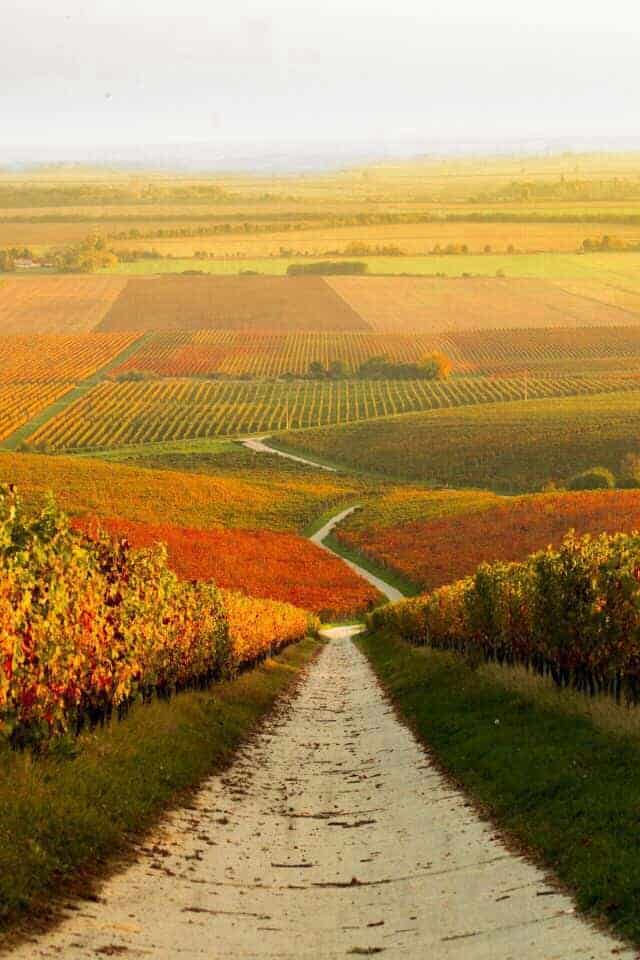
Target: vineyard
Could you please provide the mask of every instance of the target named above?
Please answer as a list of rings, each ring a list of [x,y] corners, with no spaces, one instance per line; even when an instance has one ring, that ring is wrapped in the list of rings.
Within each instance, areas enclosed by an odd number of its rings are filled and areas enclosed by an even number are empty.
[[[602,465],[617,473],[623,456],[638,449],[638,408],[640,393],[632,391],[501,404],[466,406],[429,412],[405,418],[380,420],[285,434],[281,440],[292,450],[367,472],[383,472],[386,476],[411,481],[427,481],[459,487],[487,488],[507,493],[535,491],[550,481],[565,482],[573,475],[594,465]]]
[[[0,283],[0,335],[11,334],[61,334],[68,335],[88,333],[98,325],[126,285],[126,278],[88,276],[51,276],[53,277],[7,278]]]
[[[559,397],[576,394],[591,394],[633,388],[633,381],[592,377],[530,378],[525,388],[523,379],[461,379],[446,381],[317,381],[244,383],[177,380],[102,382],[58,416],[48,421],[29,438],[32,444],[43,444],[54,450],[94,448],[182,439],[253,434],[260,432],[344,424],[356,421],[391,417],[395,414],[465,405],[498,404],[523,399],[526,389],[529,398]]]
[[[157,543],[167,544],[169,566],[183,580],[214,581],[218,586],[258,597],[288,602],[329,619],[337,619],[358,614],[373,606],[379,598],[377,592],[336,557],[318,548],[309,541],[293,535],[262,530],[257,531],[230,529],[196,530],[167,525],[151,525],[120,519],[101,519],[86,518],[75,522],[75,526],[88,532],[100,529],[115,537],[124,537],[135,547],[151,547]]]
[[[520,563],[481,564],[473,576],[441,588],[423,597],[382,608],[370,615],[374,626],[391,628],[409,641],[508,666],[522,665],[552,679],[561,688],[572,687],[587,694],[605,693],[637,703],[640,696],[640,584],[637,576],[640,563],[640,537],[638,533],[578,537],[569,533],[557,548],[549,547]],[[425,552],[430,549],[430,543],[424,543]]]
[[[11,433],[69,390],[69,384],[62,382],[38,382],[30,384],[0,384],[0,441],[8,437]]]
[[[348,547],[355,547],[382,565],[395,569],[428,591],[468,576],[483,562],[510,562],[523,560],[528,554],[552,544],[557,546],[571,529],[578,534],[627,533],[640,529],[640,492],[632,490],[553,493],[504,500],[488,493],[453,491],[411,491],[401,488],[366,504],[363,510],[353,515],[337,531],[338,539]]]
[[[135,335],[125,334],[53,336],[43,335],[0,336],[0,441],[5,438],[67,392],[79,381],[89,376],[125,351],[136,339]]]
[[[49,491],[53,491],[62,509],[75,516],[118,517],[157,526],[169,521],[176,526],[204,530],[223,526],[253,530],[299,531],[326,511],[337,508],[360,494],[360,486],[356,481],[333,474],[283,472],[261,465],[260,470],[232,468],[224,472],[212,462],[208,467],[212,475],[203,475],[207,471],[194,463],[192,473],[176,473],[181,461],[170,468],[148,469],[76,457],[53,457],[20,453],[0,453],[0,480],[17,484],[28,507],[34,510]]]
[[[74,384],[88,377],[124,351],[137,338],[135,334],[94,334],[67,336],[36,335],[0,336],[0,384],[59,383]]]
[[[192,332],[157,333],[150,338],[141,349],[113,374],[117,375],[134,370],[169,377],[200,376],[219,372],[231,377],[245,374],[265,378],[274,378],[288,373],[297,375],[306,374],[312,361],[319,361],[326,367],[334,360],[344,360],[353,371],[369,357],[385,354],[398,361],[417,361],[428,353],[439,350],[451,355],[448,341],[441,337],[411,336],[362,332],[336,333],[302,332],[283,333],[256,331],[199,330]]]
[[[306,634],[313,624],[303,610],[273,601],[234,597],[227,599],[213,585],[181,581],[167,568],[165,549],[133,550],[125,540],[91,540],[71,528],[66,518],[51,503],[33,517],[26,517],[13,489],[4,486],[0,500],[0,617],[3,627],[0,637],[0,734],[18,745],[43,739],[109,718],[115,710],[121,717],[132,703],[214,681]]]
[[[342,360],[354,371],[370,357],[384,355],[400,362],[417,361],[430,352],[439,351],[451,358],[454,372],[482,375],[522,374],[525,369],[538,374],[573,370],[577,372],[637,370],[640,359],[640,327],[595,327],[582,330],[578,340],[574,328],[479,330],[440,335],[371,333],[367,332],[335,333],[295,332],[287,333],[207,330],[158,333],[151,335],[140,349],[113,373],[119,375],[134,371],[169,377],[204,376],[216,373],[235,378],[247,374],[263,378],[306,374],[312,361],[319,361],[326,369],[333,360]]]

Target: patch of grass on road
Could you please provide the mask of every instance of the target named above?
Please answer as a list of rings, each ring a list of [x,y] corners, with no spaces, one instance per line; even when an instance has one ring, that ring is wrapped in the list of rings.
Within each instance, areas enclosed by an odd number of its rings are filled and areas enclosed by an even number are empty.
[[[507,669],[483,666],[474,671],[461,657],[425,648],[413,648],[390,636],[369,635],[358,641],[402,714],[443,766],[509,835],[555,873],[572,890],[581,909],[598,918],[605,918],[618,932],[640,945],[640,722],[637,710],[595,703],[565,691],[555,692],[544,682]]]
[[[229,762],[239,744],[271,710],[279,696],[289,689],[319,649],[319,641],[307,639],[231,682],[215,685],[207,691],[180,694],[168,702],[157,701],[135,708],[126,720],[64,743],[52,755],[40,758],[0,748],[0,927],[6,932],[27,908],[44,909],[48,897],[69,891],[83,895],[91,894],[92,882],[109,858],[126,847],[127,839],[149,827],[166,808],[186,799],[190,790]]]

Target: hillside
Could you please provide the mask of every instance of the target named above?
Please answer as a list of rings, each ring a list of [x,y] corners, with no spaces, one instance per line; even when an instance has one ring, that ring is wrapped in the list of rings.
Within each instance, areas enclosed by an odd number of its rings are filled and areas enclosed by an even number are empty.
[[[498,492],[532,492],[551,481],[564,482],[574,474],[595,465],[603,465],[617,473],[624,454],[638,450],[637,423],[640,392],[627,393],[469,406],[365,423],[280,434],[278,439],[288,448],[360,470],[402,480],[427,482],[462,487],[485,487]]]
[[[203,530],[225,526],[254,530],[263,529],[296,532],[334,505],[340,505],[353,496],[358,487],[343,477],[316,473],[268,471],[252,478],[246,475],[236,479],[233,470],[223,476],[194,473],[179,473],[174,470],[149,469],[88,459],[0,452],[0,481],[18,485],[26,502],[35,505],[47,491],[53,491],[62,507],[75,515],[97,515],[103,517],[118,517],[151,524],[170,522],[175,525]]]
[[[236,590],[250,596],[288,602],[330,620],[362,614],[380,599],[376,591],[354,573],[339,559],[302,538],[289,533],[232,529],[196,530],[168,524],[154,525],[118,518],[84,519],[76,524],[89,532],[101,530],[113,536],[123,536],[136,547],[147,547],[157,543],[166,543],[170,568],[183,580],[213,581],[218,587]]]
[[[529,554],[553,544],[557,546],[571,529],[579,535],[622,532],[629,533],[640,529],[640,490],[616,490],[541,494],[514,498],[501,498],[485,493],[451,491],[406,493],[404,497],[394,491],[366,504],[363,509],[348,519],[337,531],[339,541],[362,552],[377,562],[396,570],[424,589],[430,590],[471,575],[481,563],[498,561],[509,562],[522,560]]]

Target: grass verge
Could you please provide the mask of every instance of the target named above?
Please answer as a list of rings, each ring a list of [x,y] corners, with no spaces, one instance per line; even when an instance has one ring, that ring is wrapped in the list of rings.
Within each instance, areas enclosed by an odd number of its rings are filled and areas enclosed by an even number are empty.
[[[13,928],[27,909],[46,917],[49,899],[66,892],[91,897],[96,876],[107,867],[107,859],[124,850],[131,838],[150,826],[166,808],[186,798],[184,793],[227,764],[240,743],[270,711],[281,694],[290,690],[321,646],[318,640],[306,639],[230,682],[216,685],[207,691],[182,693],[169,702],[157,701],[135,708],[126,720],[92,732],[62,746],[55,754],[42,758],[0,750],[0,947],[6,945]]]
[[[365,570],[397,589],[406,597],[416,596],[423,592],[422,588],[400,573],[391,568],[375,562],[365,554],[353,547],[348,547],[332,534],[329,534],[324,540],[325,545],[329,547],[332,551],[345,559],[352,561]]]
[[[638,827],[640,820],[640,735],[636,724],[623,721],[632,711],[611,704],[607,712],[618,711],[621,722],[606,722],[589,708],[589,700],[550,690],[546,683],[520,676],[515,683],[510,671],[496,667],[473,669],[459,657],[426,648],[412,648],[392,636],[366,635],[358,641],[401,713],[444,768],[509,836],[541,863],[549,867],[573,893],[580,908],[597,919],[605,920],[619,933],[640,946],[640,848]]]

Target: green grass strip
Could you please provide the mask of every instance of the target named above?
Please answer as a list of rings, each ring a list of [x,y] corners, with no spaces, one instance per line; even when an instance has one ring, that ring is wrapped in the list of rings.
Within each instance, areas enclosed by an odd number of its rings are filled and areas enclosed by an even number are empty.
[[[601,709],[602,717],[587,698],[553,690],[522,672],[519,685],[512,678],[513,671],[497,667],[473,669],[459,657],[423,648],[413,648],[391,637],[370,634],[359,642],[400,711],[446,769],[504,830],[547,866],[572,890],[580,908],[597,918],[605,919],[621,934],[640,946],[640,725],[633,711],[610,704]]]
[[[407,597],[415,596],[423,592],[422,588],[394,569],[378,563],[354,547],[347,546],[343,543],[333,534],[329,534],[324,540],[324,544],[340,556],[351,561],[398,590]]]
[[[213,686],[209,691],[181,693],[168,702],[157,701],[135,707],[127,719],[63,744],[54,755],[38,758],[11,752],[6,746],[0,749],[0,928],[0,947],[7,939],[7,931],[26,909],[45,907],[49,897],[64,892],[65,882],[73,881],[73,892],[90,896],[95,878],[106,858],[123,849],[129,836],[150,826],[167,807],[185,799],[184,793],[227,764],[240,743],[272,709],[278,697],[290,688],[319,649],[319,641],[309,639],[284,650],[281,654],[230,682]]]
[[[106,376],[136,353],[154,334],[147,333],[137,339],[106,364],[89,377],[79,383],[62,396],[41,410],[31,419],[18,428],[0,443],[0,449],[14,451],[43,425],[61,413],[95,386]]]

